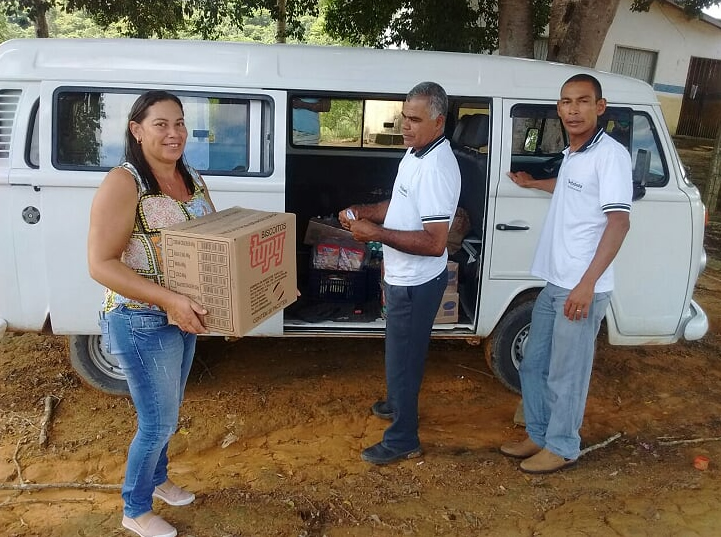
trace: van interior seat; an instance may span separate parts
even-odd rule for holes
[[[480,150],[488,145],[489,133],[489,115],[479,113],[461,116],[452,136],[451,145],[459,165],[462,180],[459,205],[467,211],[471,223],[472,233],[479,238],[483,238],[483,225],[486,190],[488,158],[487,153]]]

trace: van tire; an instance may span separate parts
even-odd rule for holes
[[[527,339],[531,321],[531,316],[535,300],[527,300],[511,306],[485,343],[485,355],[488,366],[505,387],[517,393],[521,394],[521,387],[518,367],[523,358],[523,351]]]
[[[71,365],[85,383],[96,389],[111,395],[124,396],[129,395],[129,389],[125,378],[116,359],[103,351],[100,335],[76,335],[68,336]]]

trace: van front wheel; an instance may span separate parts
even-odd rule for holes
[[[68,337],[70,352],[70,361],[73,368],[87,384],[99,390],[112,395],[124,396],[129,394],[129,389],[124,375],[115,357],[105,353],[102,347],[100,335],[77,335]]]
[[[523,358],[523,354],[527,340],[531,321],[531,316],[535,300],[528,300],[515,305],[506,313],[485,343],[485,356],[489,367],[496,377],[508,388],[517,393],[521,393],[521,387],[518,369]]]

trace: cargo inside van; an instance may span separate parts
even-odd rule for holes
[[[380,244],[361,245],[338,229],[337,213],[352,204],[371,204],[389,199],[399,163],[405,152],[401,127],[401,112],[404,96],[358,98],[300,94],[289,96],[289,101],[299,98],[330,101],[330,111],[320,113],[321,132],[317,143],[307,145],[294,139],[293,115],[289,113],[288,140],[286,164],[286,210],[297,215],[297,244],[298,276],[301,298],[284,312],[286,328],[302,330],[320,326],[354,329],[383,330],[382,249]],[[436,330],[473,326],[478,292],[487,180],[490,108],[487,102],[462,103],[453,99],[445,132],[459,161],[462,177],[462,190],[457,213],[449,235],[449,283],[436,320]],[[363,260],[350,270],[347,262],[342,266],[349,253],[356,260],[360,248]],[[341,259],[340,267],[334,265],[336,257]]]

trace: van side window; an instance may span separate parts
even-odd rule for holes
[[[646,187],[663,187],[668,183],[669,177],[668,168],[661,149],[657,131],[648,115],[644,113],[633,113],[633,127],[631,145],[631,153],[634,169],[634,176],[638,174]]]
[[[567,144],[566,136],[554,105],[515,105],[512,110],[512,144],[511,171],[526,171],[534,177],[540,179],[556,177],[563,157],[562,150]]]
[[[292,146],[312,146],[354,148],[388,148],[405,149],[401,132],[401,116],[403,100],[373,99],[330,98],[326,96],[308,95],[293,95],[289,97],[290,121],[290,141]]]
[[[631,154],[634,172],[634,181],[649,187],[661,187],[667,184],[669,175],[662,154],[656,130],[647,114],[635,111],[629,108],[609,107],[599,121],[600,126],[612,137],[627,148]]]
[[[550,105],[517,105],[512,109],[513,123],[512,152],[511,171],[525,170],[537,179],[555,177],[562,160],[562,150],[567,144],[567,139],[555,107]],[[599,125],[608,134],[628,149],[631,155],[634,168],[634,180],[650,187],[661,187],[667,184],[669,175],[655,127],[647,114],[622,107],[608,107],[604,115],[599,118]]]
[[[271,161],[269,155],[269,123],[270,100],[261,96],[256,98],[176,92],[183,105],[188,133],[185,154],[190,165],[202,172],[219,175],[270,175]],[[124,140],[128,112],[142,90],[131,90],[127,92],[61,88],[55,94],[53,142],[53,165],[63,169],[95,169],[106,170],[121,163],[124,158]],[[250,135],[252,124],[254,137]]]

